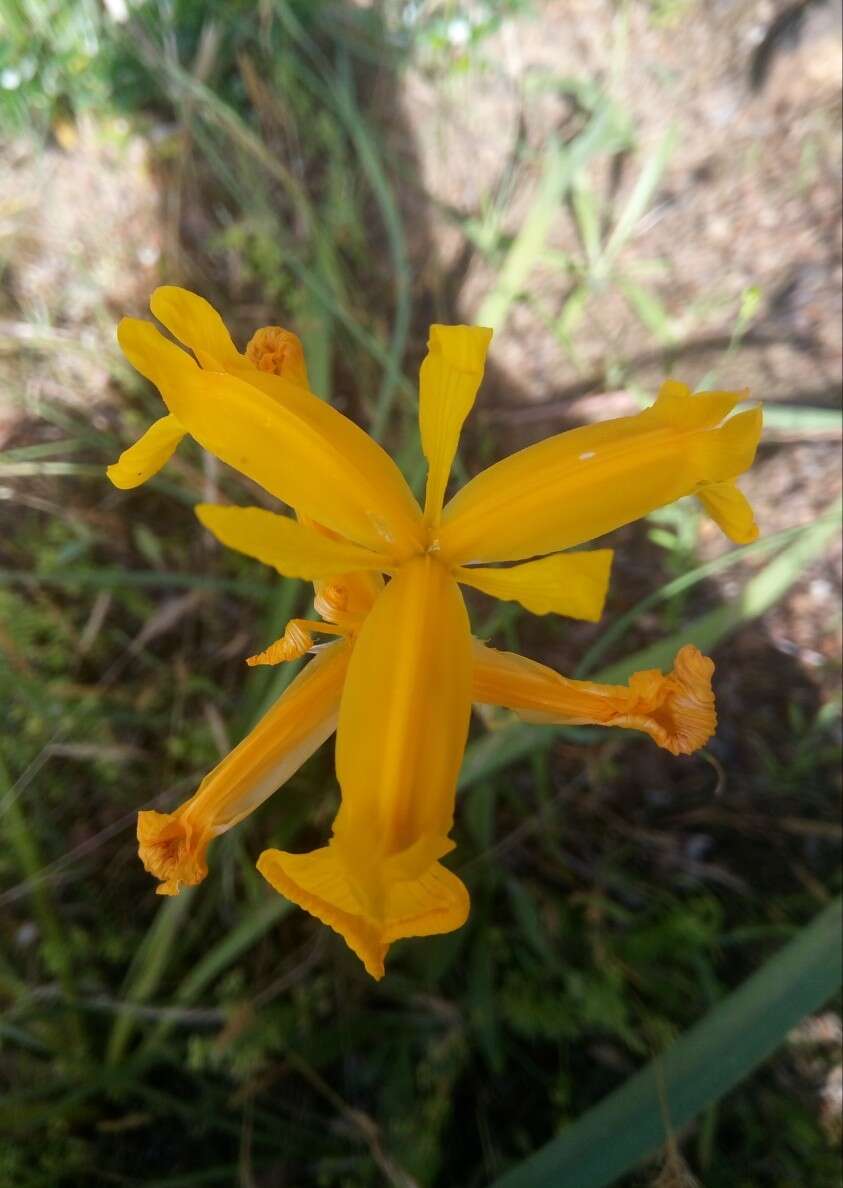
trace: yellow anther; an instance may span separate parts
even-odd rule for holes
[[[324,619],[330,622],[338,622],[349,610],[349,592],[347,587],[334,581],[318,585],[314,600],[314,607],[318,614]]]
[[[287,623],[284,634],[264,651],[247,658],[246,663],[250,666],[267,664],[273,665],[298,659],[314,647],[313,633],[321,633],[335,635],[342,635],[343,631],[333,625],[307,620],[292,620]]]
[[[274,642],[265,650],[255,655],[248,657],[246,662],[249,666],[264,665],[273,665],[298,659],[309,651],[313,645],[313,637],[310,631],[303,625],[304,621],[298,620],[291,620],[286,626],[283,636]]]

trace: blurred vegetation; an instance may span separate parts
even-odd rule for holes
[[[470,923],[451,936],[395,945],[386,980],[374,987],[335,936],[267,890],[253,859],[267,844],[304,849],[322,840],[336,804],[330,753],[319,754],[261,812],[215,844],[209,879],[172,901],[157,901],[133,850],[136,809],[177,804],[286,686],[291,670],[245,670],[241,657],[274,638],[308,595],[240,557],[208,549],[189,509],[210,487],[243,500],[239,477],[216,471],[191,444],[148,488],[125,495],[108,488],[102,468],[157,410],[157,397],[127,371],[103,336],[115,397],[96,418],[60,401],[42,401],[1,457],[0,688],[6,709],[0,769],[0,981],[4,1010],[0,1025],[0,1182],[26,1188],[84,1185],[314,1184],[327,1188],[487,1186],[557,1135],[585,1134],[590,1110],[658,1056],[755,973],[755,1008],[745,1020],[699,1035],[693,1108],[675,1098],[672,1065],[657,1063],[617,1116],[656,1136],[628,1154],[623,1185],[688,1184],[686,1164],[707,1188],[824,1188],[839,1183],[841,1162],[818,1102],[834,1047],[789,1048],[728,1096],[704,1085],[706,1070],[734,1064],[744,1075],[835,988],[827,931],[809,931],[838,890],[838,705],[820,701],[779,654],[769,688],[721,745],[683,765],[655,755],[646,739],[516,726],[500,715],[478,722],[462,776],[457,865],[473,896]],[[6,136],[71,147],[78,122],[124,119],[153,143],[166,232],[161,278],[201,288],[244,334],[263,321],[283,320],[303,334],[313,386],[385,438],[417,487],[420,477],[412,371],[428,316],[454,317],[441,295],[423,291],[410,270],[402,187],[415,183],[386,149],[382,113],[408,59],[442,73],[465,71],[504,17],[527,3],[362,6],[246,0],[0,0],[0,121]],[[673,323],[649,281],[659,261],[627,264],[621,250],[650,206],[677,136],[672,128],[649,156],[606,87],[589,78],[557,80],[576,110],[574,131],[544,146],[533,201],[513,236],[495,203],[462,222],[464,239],[497,269],[476,320],[500,327],[520,304],[538,304],[527,283],[539,258],[565,273],[568,297],[543,320],[578,368],[578,329],[607,290],[622,293],[654,350],[677,351],[687,327]],[[636,666],[667,664],[684,640],[715,649],[782,599],[831,541],[840,511],[713,560],[699,560],[697,512],[681,504],[624,541],[645,557],[646,588],[634,574],[598,634],[475,602],[477,635],[569,657],[579,674],[621,679]],[[617,216],[604,209],[591,166],[631,157],[637,179]],[[795,407],[772,410],[792,436],[828,429],[834,413]],[[465,466],[473,468],[510,447],[493,428],[467,435]],[[576,226],[581,252],[553,257],[547,235],[560,210]],[[710,579],[744,563],[753,575],[740,596],[723,603]],[[730,353],[738,352],[759,300],[750,287],[733,319]],[[614,1134],[601,1135],[583,1187],[605,1183]],[[649,3],[652,20],[677,25],[689,3]],[[768,962],[790,941],[788,975]],[[605,382],[623,378],[624,360],[607,360]]]

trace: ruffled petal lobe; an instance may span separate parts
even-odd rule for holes
[[[498,705],[512,709],[525,720],[564,725],[603,725],[642,731],[674,755],[687,755],[703,746],[715,732],[717,722],[714,695],[711,685],[714,663],[690,644],[678,651],[672,672],[666,675],[655,669],[633,674],[627,686],[568,679],[544,665],[512,653],[497,651],[474,641],[473,698],[476,703]]]
[[[336,726],[341,690],[353,645],[343,640],[324,649],[303,669],[249,734],[203,780],[195,794],[171,814],[154,811],[140,812],[138,819],[139,854],[146,870],[162,881],[156,892],[167,895],[177,894],[183,885],[195,885],[207,875],[206,851],[211,841],[238,823],[284,784],[332,733]]]

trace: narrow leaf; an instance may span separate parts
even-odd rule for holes
[[[536,1188],[540,1185],[563,1185],[567,1188],[604,1188],[662,1146],[673,1133],[730,1090],[781,1045],[790,1030],[807,1015],[822,1006],[841,984],[841,902],[838,898],[780,952],[711,1011],[669,1049],[540,1150],[494,1182],[491,1188]]]
[[[613,261],[634,231],[637,224],[648,208],[675,146],[677,139],[678,131],[675,126],[671,126],[643,167],[606,246],[604,260],[607,266]]]
[[[600,108],[580,135],[569,144],[552,143],[547,151],[544,168],[535,197],[505,259],[496,284],[482,304],[474,320],[477,324],[499,329],[505,321],[511,306],[522,290],[533,267],[543,253],[552,224],[558,213],[561,202],[577,175],[593,157],[602,152],[611,151],[617,147],[618,137],[617,119],[612,108],[607,105]]]

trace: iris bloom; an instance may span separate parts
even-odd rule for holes
[[[152,295],[151,311],[192,356],[146,321],[123,319],[117,336],[130,362],[160,390],[168,412],[108,470],[117,486],[134,487],[161,468],[185,433],[296,511],[294,517],[257,508],[199,505],[198,518],[224,544],[273,567],[282,575],[314,581],[317,620],[293,620],[282,638],[250,662],[271,663],[316,653],[258,725],[204,780],[195,795],[172,813],[142,812],[138,829],[141,859],[168,895],[205,877],[207,845],[261,804],[335,731],[341,804],[326,846],[305,854],[266,849],[257,867],[275,889],[339,932],[375,978],[382,977],[387,947],[398,938],[446,932],[461,926],[470,908],[466,887],[440,860],[450,851],[457,777],[466,741],[472,702],[504,706],[531,720],[568,724],[590,723],[642,730],[674,754],[688,754],[705,743],[716,727],[710,660],[688,645],[678,653],[672,673],[638,672],[625,687],[569,680],[545,666],[473,640],[460,585],[520,603],[530,611],[596,621],[603,611],[612,550],[568,551],[691,493],[734,541],[747,542],[757,534],[751,509],[733,481],[752,463],[762,424],[758,409],[729,415],[745,393],[692,393],[673,379],[664,383],[654,404],[639,414],[561,433],[511,455],[474,477],[446,504],[444,498],[460,432],[481,381],[491,330],[475,327],[434,325],[420,375],[419,414],[422,446],[428,467],[424,507],[420,507],[394,462],[361,428],[309,392],[299,340],[275,326],[259,330],[242,355],[211,305],[187,291],[165,286]],[[315,646],[319,633],[337,639]]]

